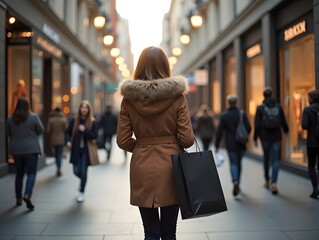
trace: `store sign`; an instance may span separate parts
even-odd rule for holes
[[[45,50],[53,55],[58,58],[61,58],[62,54],[62,51],[56,47],[52,44],[47,41],[47,40],[40,36],[38,36],[36,40],[36,43],[40,46]]]
[[[251,47],[248,50],[247,48],[246,54],[247,58],[251,58],[261,53],[261,45],[259,44],[255,44],[255,45]]]
[[[199,86],[204,86],[208,84],[208,71],[205,69],[197,69],[199,70],[195,70],[194,74],[195,80],[195,84]]]
[[[44,22],[42,29],[43,33],[46,35],[52,40],[56,43],[59,43],[60,42],[60,38],[59,34],[58,34],[50,27],[45,23]]]
[[[284,31],[284,37],[285,41],[288,41],[296,37],[305,32],[306,32],[306,21],[304,20],[300,22],[289,28]]]

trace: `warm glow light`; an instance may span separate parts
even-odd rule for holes
[[[63,111],[65,114],[69,114],[70,112],[70,108],[68,106],[64,106],[66,107],[63,107]]]
[[[202,17],[198,14],[193,14],[195,15],[191,16],[191,23],[192,27],[197,28],[201,27],[202,25]]]
[[[108,46],[112,45],[114,37],[113,39],[113,36],[108,34],[109,35],[105,35],[103,39],[103,41],[104,45]]]
[[[172,52],[174,56],[180,56],[182,52],[181,48],[177,47],[176,47],[172,49]]]
[[[94,19],[94,25],[97,29],[101,29],[105,26],[106,20],[104,16],[96,16]]]
[[[121,63],[119,66],[119,70],[121,71],[125,71],[123,70],[127,69],[127,65],[125,63]]]
[[[69,95],[65,95],[67,94],[63,95],[63,97],[62,98],[64,102],[69,102],[70,98]]]
[[[120,56],[115,59],[116,64],[118,64],[118,65],[122,63],[124,63],[124,58]]]
[[[177,60],[176,57],[172,56],[173,57],[169,57],[169,59],[168,59],[170,64],[172,65],[176,64]]]
[[[190,39],[189,35],[185,34],[182,34],[180,37],[180,42],[185,45],[189,44],[190,43]]]
[[[126,78],[130,76],[130,71],[126,69],[123,71],[122,72],[122,77]]]
[[[9,23],[12,24],[17,20],[13,17],[10,17],[9,19]]]
[[[74,95],[78,93],[78,88],[76,87],[71,87],[70,91],[72,95],[73,94]]]
[[[110,52],[110,55],[113,57],[118,57],[120,54],[120,49],[118,48],[112,48]]]
[[[83,21],[83,26],[87,27],[88,25],[89,27],[89,19],[88,18],[84,18]]]

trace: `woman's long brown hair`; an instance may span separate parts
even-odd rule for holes
[[[90,102],[87,100],[82,100],[79,106],[77,114],[76,114],[73,128],[73,132],[72,134],[74,137],[74,133],[79,130],[78,129],[80,121],[81,115],[81,108],[83,105],[87,105],[89,110],[87,117],[86,116],[85,126],[87,129],[91,129],[92,126],[95,119],[94,118],[94,117]]]
[[[139,80],[146,80],[161,79],[170,77],[170,68],[168,60],[166,55],[162,49],[157,47],[152,46],[144,49],[141,54],[138,61],[137,66],[135,70],[134,76],[134,80],[138,79]]]

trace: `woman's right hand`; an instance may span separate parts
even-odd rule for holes
[[[69,140],[66,145],[69,149],[70,148],[72,147],[72,144]]]

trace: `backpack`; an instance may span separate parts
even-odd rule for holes
[[[279,107],[275,105],[275,106],[270,107],[264,104],[263,104],[264,106],[262,120],[262,125],[267,129],[276,129],[281,127],[281,124],[280,111]]]
[[[240,116],[238,125],[237,126],[235,138],[237,142],[241,143],[245,143],[244,144],[248,142],[248,137],[249,135],[247,131],[246,127],[244,123],[243,118],[244,113],[243,110],[240,110],[239,116]]]

